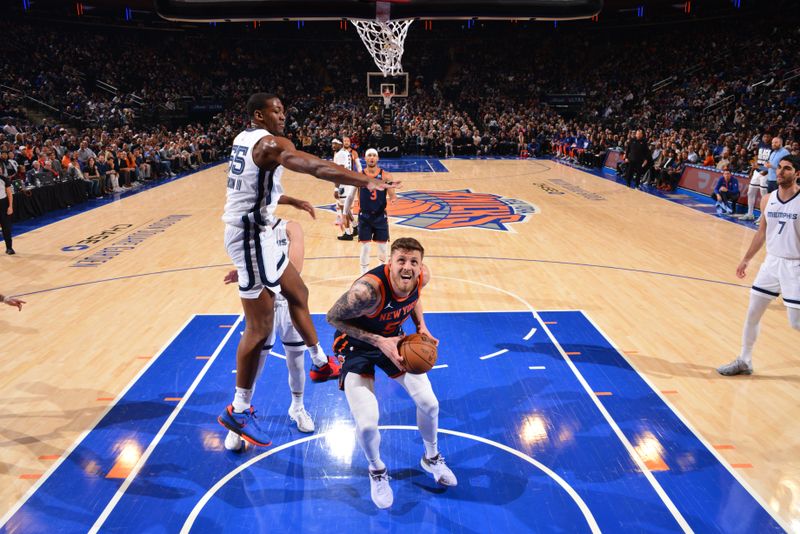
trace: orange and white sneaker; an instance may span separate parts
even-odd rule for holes
[[[312,363],[309,373],[310,379],[314,382],[318,383],[333,379],[337,379],[339,376],[341,371],[341,367],[336,358],[328,355],[328,363],[322,366],[318,366]]]

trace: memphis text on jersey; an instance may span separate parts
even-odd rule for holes
[[[797,220],[799,215],[796,213],[790,213],[771,211],[767,211],[767,217],[770,218],[782,219]]]

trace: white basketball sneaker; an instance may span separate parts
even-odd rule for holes
[[[388,475],[388,471],[385,467],[382,471],[369,471],[371,494],[372,501],[378,508],[383,509],[390,507],[393,502],[393,492],[389,484],[390,477]]]
[[[229,430],[225,439],[224,444],[226,450],[237,452],[244,450],[245,446],[245,440],[235,433]]]
[[[445,486],[457,486],[457,479],[453,472],[449,468],[446,464],[444,457],[440,454],[438,454],[433,458],[428,459],[424,454],[420,463],[421,467],[426,471],[431,474],[438,484]]]
[[[296,408],[289,407],[288,416],[295,422],[299,431],[305,433],[313,433],[315,430],[315,425],[310,415],[303,406]]]
[[[739,358],[727,364],[717,368],[718,373],[724,376],[733,376],[742,374],[747,375],[751,375],[753,372],[753,368],[751,364],[747,364]]]

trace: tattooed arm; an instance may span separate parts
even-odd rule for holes
[[[403,361],[397,350],[397,344],[402,336],[385,337],[375,333],[367,331],[352,324],[352,320],[358,317],[374,313],[381,302],[379,290],[377,283],[370,279],[358,279],[346,293],[342,295],[327,313],[327,321],[334,327],[350,336],[370,344],[376,347],[395,363],[400,370],[404,370]]]

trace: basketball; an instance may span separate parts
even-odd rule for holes
[[[423,374],[427,372],[435,365],[437,358],[437,347],[434,341],[428,335],[416,333],[404,337],[398,345],[398,352],[403,357],[407,371],[412,374]]]

